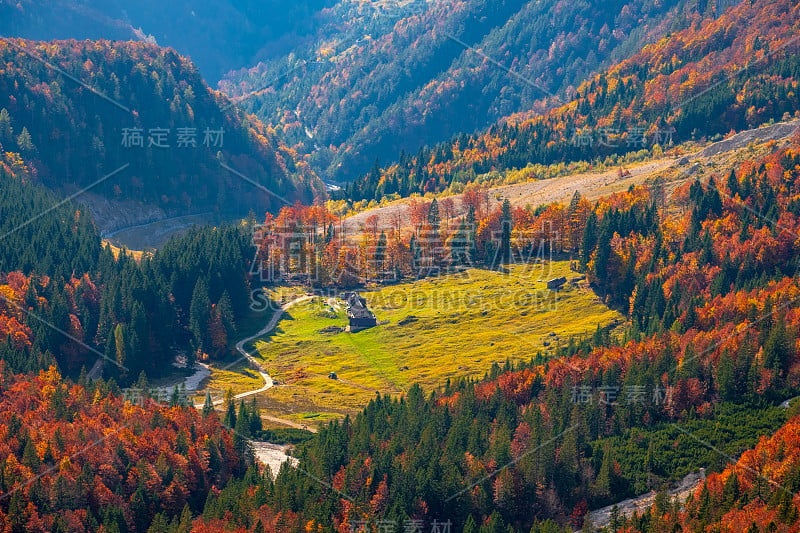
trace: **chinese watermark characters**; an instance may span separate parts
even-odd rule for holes
[[[582,147],[590,147],[597,146],[610,148],[625,147],[633,148],[637,147],[642,148],[655,145],[666,146],[673,144],[673,134],[677,131],[673,128],[658,129],[648,134],[644,127],[631,127],[626,130],[610,127],[601,127],[596,129],[586,128],[575,131],[570,141],[573,146]]]
[[[434,519],[427,526],[424,520],[412,519],[402,521],[398,520],[379,519],[373,522],[362,520],[349,521],[349,533],[452,533],[452,524],[451,520],[441,521]]]
[[[133,404],[141,405],[147,399],[155,401],[159,403],[174,403],[183,405],[190,403],[188,393],[184,387],[169,390],[164,388],[145,389],[138,387],[131,387],[122,390],[123,399]]]
[[[121,147],[126,148],[143,148],[168,149],[174,147],[181,149],[197,148],[199,143],[207,148],[222,148],[224,143],[224,136],[225,132],[223,128],[215,129],[207,127],[201,132],[196,127],[184,127],[176,128],[173,136],[172,129],[159,127],[146,129],[134,127],[135,128],[122,128],[122,136]],[[202,136],[202,140],[197,139],[200,132]]]
[[[620,403],[626,403],[632,405],[642,405],[649,402],[655,405],[668,405],[672,403],[673,387],[657,385],[650,391],[645,385],[633,385],[622,388],[618,386],[605,386],[593,387],[586,385],[572,386],[571,397],[572,403],[583,404],[616,405]]]

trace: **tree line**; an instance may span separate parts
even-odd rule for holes
[[[719,15],[690,26],[579,83],[569,102],[550,111],[512,116],[478,134],[455,133],[451,140],[400,155],[398,162],[381,167],[379,163],[346,186],[341,196],[351,201],[370,200],[462,189],[493,172],[505,173],[535,165],[584,162],[592,166],[617,161],[620,156],[645,151],[658,157],[673,143],[702,139],[719,140],[725,135],[779,120],[797,118],[800,65],[793,38],[797,14],[791,2],[743,2]],[[747,75],[731,75],[743,64],[748,64]]]
[[[236,330],[236,322],[247,310],[250,289],[248,271],[253,252],[249,228],[233,225],[216,228],[194,228],[154,253],[145,253],[139,261],[123,249],[116,257],[109,246],[102,246],[97,230],[87,213],[68,202],[61,202],[53,193],[1,171],[0,236],[4,242],[0,250],[0,342],[0,354],[18,371],[35,370],[56,362],[61,370],[76,377],[81,367],[89,368],[101,358],[108,375],[129,383],[143,371],[158,375],[179,352],[193,358],[225,358],[230,352],[230,341]]]
[[[626,302],[631,322],[621,336],[599,328],[591,337],[574,338],[551,359],[532,352],[530,361],[494,367],[481,381],[460,380],[428,393],[415,386],[400,398],[378,396],[356,417],[332,423],[301,447],[298,456],[305,471],[283,466],[275,481],[264,478],[251,485],[230,485],[203,515],[204,528],[217,532],[232,509],[247,509],[235,523],[243,530],[377,531],[384,524],[399,532],[407,521],[451,520],[456,531],[483,532],[536,531],[583,527],[587,510],[661,487],[663,482],[702,467],[721,473],[682,511],[662,495],[653,512],[628,524],[633,530],[660,531],[664,523],[718,524],[726,515],[757,522],[764,515],[779,528],[798,522],[790,500],[798,467],[794,445],[771,445],[767,461],[784,462],[790,496],[780,495],[746,471],[737,470],[738,480],[725,470],[725,456],[737,456],[786,422],[786,413],[775,404],[795,394],[800,385],[796,344],[800,333],[800,314],[793,304],[800,289],[794,267],[799,254],[795,234],[800,225],[797,207],[800,154],[795,143],[758,161],[743,163],[730,174],[703,183],[691,180],[673,194],[673,202],[686,204],[682,213],[659,211],[657,188],[638,188],[603,199],[592,207],[576,243],[580,264],[600,293],[617,302]],[[749,453],[741,460],[759,472],[767,472],[764,461]]]

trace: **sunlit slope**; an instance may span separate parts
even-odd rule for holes
[[[281,384],[267,393],[271,408],[293,412],[346,412],[364,406],[377,392],[398,393],[419,382],[426,390],[444,385],[447,379],[482,376],[496,362],[511,360],[529,360],[539,352],[545,355],[559,343],[566,343],[571,335],[593,334],[597,327],[622,319],[621,315],[603,305],[590,289],[568,284],[558,293],[546,289],[546,279],[562,276],[577,276],[570,272],[568,262],[556,262],[543,265],[511,266],[506,273],[472,269],[460,274],[401,284],[363,293],[380,324],[376,327],[354,333],[333,331],[348,324],[343,302],[320,297],[292,308],[271,336],[255,342],[267,370]],[[338,379],[328,378],[330,372],[335,372]]]

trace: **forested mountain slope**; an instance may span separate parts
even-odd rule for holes
[[[141,43],[1,41],[0,145],[0,530],[15,533],[48,531],[322,533],[554,533],[584,528],[587,511],[659,488],[703,467],[710,476],[684,508],[660,496],[652,513],[611,527],[620,531],[796,531],[800,525],[800,423],[781,403],[800,392],[800,135],[743,152],[744,162],[676,167],[687,178],[668,190],[657,180],[590,202],[576,193],[570,202],[534,206],[490,205],[486,191],[469,187],[462,197],[467,212],[455,213],[451,201],[412,199],[407,233],[370,224],[343,240],[336,219],[323,205],[283,205],[318,193],[315,175],[266,125],[228,109],[226,97],[207,88],[188,62],[172,51]],[[539,252],[571,260],[563,291],[579,283],[627,317],[623,323],[589,330],[508,361],[492,338],[480,348],[497,360],[482,379],[454,379],[431,391],[414,384],[395,397],[369,390],[370,401],[358,415],[330,422],[296,448],[297,465],[285,462],[276,477],[252,467],[247,439],[263,435],[258,407],[227,401],[222,422],[208,403],[201,415],[174,395],[169,406],[121,401],[116,381],[132,386],[141,372],[157,374],[178,354],[209,361],[226,358],[247,310],[249,289],[262,267],[340,291],[389,274],[406,279],[482,267],[508,279],[528,302],[533,288],[512,275],[511,263],[547,266]],[[484,134],[464,136],[372,173],[349,189],[354,198],[438,191],[484,172],[566,160],[599,161],[633,149],[633,127],[650,139],[667,131],[678,140],[723,134],[797,113],[799,6],[788,0],[749,0],[713,20],[692,20],[721,6],[680,4],[688,26],[578,86],[570,102],[545,113],[517,114]],[[139,259],[104,248],[88,214],[52,190],[70,192],[81,187],[182,212],[220,205],[220,214],[254,206],[265,223],[257,229],[251,217],[235,225],[196,229]],[[565,2],[540,6],[509,0],[496,3],[445,2],[422,6],[441,17],[407,17],[362,42],[379,43],[393,59],[434,65],[451,51],[439,38],[447,32],[476,32],[482,41],[524,9],[558,9],[553,14],[577,20],[585,5]],[[318,55],[338,66],[312,94],[334,116],[326,97],[360,78],[346,63],[360,48],[344,53],[333,44]],[[183,126],[226,130],[224,146],[177,147],[176,133]],[[393,77],[377,67],[378,94],[395,101]],[[603,18],[587,10],[587,36],[603,36]],[[123,128],[143,128],[145,147],[129,146]],[[103,379],[90,383],[82,369],[102,360]],[[318,135],[283,112],[300,138]],[[553,73],[548,84],[571,84],[569,73]],[[157,128],[168,129],[169,148],[158,148]],[[254,199],[251,179],[274,192]],[[423,316],[408,316],[413,327],[432,327]],[[616,24],[629,5],[608,8]],[[457,336],[457,315],[453,321],[438,332]],[[358,335],[311,328],[309,335]],[[426,56],[425,38],[442,45]],[[487,316],[492,310],[478,299],[471,303]],[[320,378],[333,391],[339,380]]]
[[[754,533],[758,531],[796,531],[798,524],[797,494],[800,488],[800,419],[796,416],[772,436],[763,436],[755,448],[746,452],[721,472],[713,474],[695,490],[686,503],[671,500],[662,496],[656,498],[654,507],[641,516],[628,521],[617,520],[618,531],[635,532],[650,532],[670,530],[700,530],[745,531]]]
[[[100,362],[106,374],[127,385],[144,371],[154,376],[164,372],[179,352],[202,358],[225,357],[229,352],[228,340],[235,333],[236,321],[247,309],[249,282],[247,278],[248,262],[253,257],[246,227],[197,228],[137,262],[128,253],[115,258],[110,249],[101,247],[100,237],[87,213],[42,187],[29,184],[0,168],[0,355],[11,372],[36,371],[55,363],[62,373],[77,376],[82,367],[89,369]]]
[[[533,112],[515,115],[482,134],[462,136],[411,156],[402,157],[399,164],[382,170],[375,168],[348,188],[348,197],[373,199],[394,193],[404,195],[442,190],[454,183],[469,183],[478,175],[495,170],[524,169],[529,165],[577,161],[603,161],[607,156],[639,151],[695,138],[713,138],[775,120],[787,119],[795,115],[800,107],[797,88],[800,68],[797,52],[800,46],[796,38],[800,20],[800,10],[795,2],[758,0],[739,4],[715,19],[705,20],[643,49],[637,54],[578,85],[574,99],[543,115]],[[529,180],[537,177],[535,171],[529,171]]]
[[[145,43],[98,41],[68,41],[38,42],[10,39],[0,41],[0,58],[5,66],[0,76],[0,143],[6,164],[22,177],[68,194],[84,188],[113,200],[132,200],[157,206],[174,215],[211,210],[226,216],[244,216],[249,209],[273,209],[298,200],[311,201],[321,188],[314,174],[262,124],[236,113],[225,97],[209,88],[191,63],[172,50]]]
[[[623,337],[611,337],[599,327],[595,335],[565,345],[548,361],[533,352],[531,364],[494,370],[479,383],[460,381],[428,395],[415,386],[401,400],[377,397],[358,417],[332,424],[305,445],[300,457],[305,472],[286,467],[275,481],[230,487],[207,505],[203,518],[210,531],[219,531],[234,509],[251,509],[236,523],[248,532],[258,530],[258,521],[320,530],[402,523],[407,520],[451,520],[457,532],[552,531],[562,527],[580,528],[586,511],[657,487],[664,479],[678,479],[694,468],[722,471],[726,463],[784,424],[785,411],[776,405],[800,388],[798,276],[800,213],[800,154],[797,137],[791,146],[705,182],[692,181],[674,192],[671,211],[657,210],[658,190],[638,188],[602,200],[592,207],[581,203],[551,206],[535,215],[534,223],[556,235],[572,235],[580,227],[579,263],[600,294],[628,310],[631,325]],[[791,509],[797,492],[795,426],[789,426],[772,443],[741,459],[752,468],[741,473],[741,486],[724,507],[715,507],[718,490],[688,509],[690,520],[715,520],[738,501],[758,525],[762,516],[795,526],[799,515]],[[263,489],[269,496],[261,501],[247,495]],[[781,483],[788,495],[769,487]]]
[[[0,529],[10,532],[43,532],[132,531],[166,531],[170,523],[190,531],[193,513],[199,512],[210,494],[233,478],[242,476],[251,462],[241,440],[224,428],[216,416],[201,416],[194,409],[163,406],[149,400],[138,406],[120,400],[118,388],[99,383],[66,384],[55,369],[32,376],[14,376],[0,361],[0,467]]]
[[[333,0],[308,0],[289,2],[270,0],[214,0],[202,2],[160,2],[156,0],[129,2],[122,0],[18,0],[0,3],[0,34],[7,37],[18,37],[35,40],[74,39],[143,40],[174,48],[182,54],[191,57],[207,79],[214,81],[230,70],[242,68],[262,59],[287,53],[294,47],[307,41],[319,24],[320,10],[333,4]]]
[[[285,57],[229,76],[220,87],[232,96],[249,95],[241,104],[278,129],[288,143],[312,154],[312,166],[324,176],[347,181],[368,169],[378,159],[393,162],[402,150],[416,152],[421,146],[480,129],[509,114],[530,109],[542,110],[570,99],[576,86],[607,62],[634,54],[645,44],[723,10],[729,2],[712,4],[683,1],[671,3],[642,0],[608,2],[442,0],[383,6],[378,10],[372,2],[343,2],[331,9],[342,22],[327,29],[326,37]]]
[[[452,521],[452,531],[476,532],[552,531],[581,526],[586,510],[646,491],[701,466],[721,472],[728,456],[737,456],[785,422],[785,411],[775,405],[800,388],[798,288],[797,266],[800,211],[800,149],[796,138],[792,145],[706,183],[692,182],[674,192],[671,205],[680,209],[658,210],[658,189],[638,188],[606,198],[593,206],[582,200],[529,213],[531,227],[569,237],[581,267],[602,296],[627,308],[631,323],[624,336],[610,336],[604,329],[559,347],[551,360],[532,352],[529,364],[495,366],[483,381],[458,381],[430,394],[414,386],[401,399],[377,396],[360,415],[321,430],[299,453],[301,469],[284,466],[276,479],[250,472],[210,492],[190,531],[340,530],[416,521]],[[163,528],[176,518],[180,503],[193,494],[191,467],[167,452],[144,481],[149,492],[136,494],[129,483],[119,488],[115,502],[124,510],[148,501],[153,522],[137,522],[130,514],[100,515],[99,520],[135,531]],[[64,478],[58,491],[43,492],[36,484],[19,491],[13,505],[0,502],[0,509],[16,525],[29,517],[83,519],[72,514],[82,504],[62,495],[86,495]],[[779,517],[787,525],[798,521],[785,500],[743,475],[740,492],[728,490],[758,516]],[[762,474],[796,492],[792,471],[796,455],[790,429],[778,434],[787,444],[760,448],[766,456],[747,454],[743,460],[759,471],[763,465],[785,463],[789,474],[774,475],[768,468]],[[13,395],[35,412],[43,400],[19,394],[29,385],[47,391],[53,416],[75,416],[80,427],[88,424],[76,411],[80,390],[64,407],[62,387],[42,385],[50,376],[22,378]],[[11,472],[45,469],[55,451],[31,442],[9,441]],[[169,253],[141,266],[156,273],[165,265],[192,263],[175,252],[191,254],[192,245],[177,242]],[[235,439],[248,434],[246,409],[226,416],[226,424],[236,428]],[[701,502],[687,520],[713,519],[714,508]],[[158,431],[165,416],[188,416],[174,411],[159,415],[151,407],[153,431]],[[115,400],[102,401],[102,392],[89,409],[114,408]],[[129,442],[131,456],[148,449],[143,439]],[[210,474],[226,472],[210,450]],[[18,276],[9,276],[9,288],[26,283]],[[515,250],[525,236],[511,231]],[[213,432],[212,421],[198,422],[197,427]],[[75,293],[91,303],[91,292],[76,289]],[[93,470],[92,454],[87,454],[85,469]],[[9,477],[9,489],[20,484],[18,477]],[[176,435],[174,451],[186,450]],[[659,502],[659,521],[669,511]],[[201,506],[191,503],[189,513],[199,513]],[[114,461],[112,471],[129,468]],[[181,421],[168,427],[181,432]],[[138,319],[126,329],[134,334]]]

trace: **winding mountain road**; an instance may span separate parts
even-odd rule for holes
[[[169,222],[196,217],[208,216],[215,214],[210,211],[208,212],[198,213],[194,214],[182,215],[152,220],[145,222],[122,227],[114,230],[104,232],[100,235],[104,239],[112,238],[122,232],[130,230],[143,228],[161,223]]]
[[[259,331],[255,334],[241,340],[236,343],[235,348],[241,355],[245,357],[251,366],[258,371],[264,381],[263,387],[241,393],[234,396],[234,400],[240,400],[266,391],[274,386],[274,382],[270,375],[264,371],[260,364],[244,347],[248,343],[266,335],[275,328],[285,312],[293,306],[314,298],[314,295],[304,295],[282,305],[272,316],[267,324]],[[316,433],[316,429],[304,425],[293,421],[265,415],[264,419],[299,429],[303,429]],[[214,400],[213,405],[219,405],[223,403],[224,399]]]
[[[265,336],[276,327],[282,316],[288,309],[297,304],[312,299],[313,295],[305,295],[288,302],[283,305],[275,312],[266,326],[254,335],[241,340],[236,343],[235,347],[238,352],[247,359],[250,364],[256,369],[264,380],[264,385],[260,388],[235,395],[234,399],[241,399],[266,391],[275,385],[270,375],[264,372],[260,364],[244,347],[244,345],[258,338]]]

